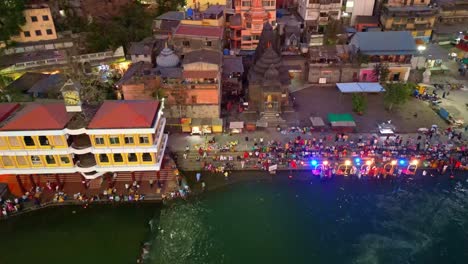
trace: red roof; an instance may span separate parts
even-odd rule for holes
[[[223,29],[222,27],[212,26],[203,26],[193,25],[179,24],[175,31],[175,35],[200,36],[198,37],[212,37],[223,38]]]
[[[62,103],[38,104],[35,103],[27,105],[22,109],[17,112],[0,130],[19,130],[23,131],[28,130],[54,130],[63,129],[72,117],[67,112],[64,104]]]
[[[130,128],[150,128],[153,124],[159,108],[159,102],[154,100],[131,101],[125,100],[121,100],[119,101],[108,101],[104,102],[95,115],[88,126],[91,129],[99,129]]]
[[[20,105],[17,103],[3,103],[5,104],[0,104],[0,122],[1,122],[10,116],[15,110],[19,108]]]

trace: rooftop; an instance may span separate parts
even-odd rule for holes
[[[52,75],[48,75],[48,77],[40,80],[33,85],[28,91],[28,93],[41,93],[43,94],[54,90],[58,92],[66,82],[68,80],[65,74],[53,74]]]
[[[379,18],[376,16],[356,16],[355,24],[379,24]]]
[[[169,11],[161,15],[156,18],[158,20],[172,20],[179,21],[184,19],[185,17],[184,12],[174,11]]]
[[[160,41],[150,37],[151,38],[146,38],[139,42],[131,42],[131,46],[130,46],[128,54],[133,55],[152,55],[152,54],[157,42]]]
[[[154,76],[156,75],[156,71],[152,68],[152,64],[150,63],[145,62],[141,61],[142,62],[133,63],[128,69],[122,77],[115,85],[120,86],[128,83],[132,81],[134,77],[150,76]]]
[[[201,49],[203,50],[197,50],[186,53],[184,56],[182,64],[186,64],[198,62],[205,62],[213,64],[221,65],[222,61],[222,55],[220,52],[211,50],[207,50]]]
[[[243,73],[244,71],[243,63],[242,62],[242,57],[238,56],[224,56],[223,59],[223,75],[228,75],[232,73]]]
[[[413,54],[417,51],[415,41],[413,37],[409,31],[388,31],[384,32],[359,32],[354,35],[349,44],[357,49],[362,53],[368,55],[400,55]]]
[[[148,128],[152,127],[157,115],[159,107],[159,101],[153,100],[134,101],[128,100],[122,101],[105,101],[94,116],[88,126],[89,129],[108,129],[131,128]]]
[[[45,74],[33,72],[27,72],[6,87],[6,89],[11,91],[13,90],[22,92],[26,92],[27,91],[37,83],[42,80],[47,78],[50,76],[47,74]]]
[[[179,24],[174,33],[174,35],[192,36],[199,37],[205,37],[217,38],[222,39],[223,37],[224,32],[223,27],[211,26],[188,25],[186,24]]]
[[[45,104],[31,103],[32,104],[27,104],[21,109],[13,114],[10,119],[5,121],[1,130],[6,131],[42,130],[60,130],[64,128],[72,116],[67,112],[64,103],[49,103]]]
[[[21,106],[17,103],[3,103],[1,104],[0,105],[0,122],[2,122],[7,118],[16,110]]]

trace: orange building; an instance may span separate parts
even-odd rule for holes
[[[57,35],[51,11],[48,5],[44,4],[35,4],[33,5],[28,5],[23,12],[26,21],[24,25],[21,26],[21,33],[18,35],[11,38],[12,41],[21,42],[31,42],[47,40],[52,40],[57,39]]]
[[[276,0],[269,1],[253,0],[235,0],[234,6],[235,8],[235,14],[230,19],[230,29],[231,49],[238,50],[253,50],[257,47],[264,23],[269,22],[273,25],[276,25]]]

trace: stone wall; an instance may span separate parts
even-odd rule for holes
[[[187,117],[194,118],[220,118],[220,105],[188,105],[181,107],[174,105],[170,106],[166,105],[164,110],[164,114],[166,117],[173,118]]]
[[[315,64],[309,64],[308,81],[310,83],[314,83],[318,84],[321,77],[322,78],[326,78],[326,83],[331,84],[349,82],[357,82],[359,78],[359,74],[360,68],[356,66],[351,65],[339,66],[319,65]]]

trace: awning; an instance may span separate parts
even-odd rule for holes
[[[230,124],[229,128],[232,129],[243,129],[244,127],[244,122],[230,122]]]
[[[312,126],[317,127],[325,126],[324,122],[323,122],[322,118],[318,117],[310,117],[310,120],[312,124]]]
[[[353,118],[350,114],[328,114],[328,119],[332,126],[333,127],[352,127],[356,126],[356,125]]]
[[[338,83],[336,84],[339,90],[343,93],[373,93],[384,92],[385,90],[379,83],[375,82],[365,83],[366,82],[363,82],[359,83]]]

